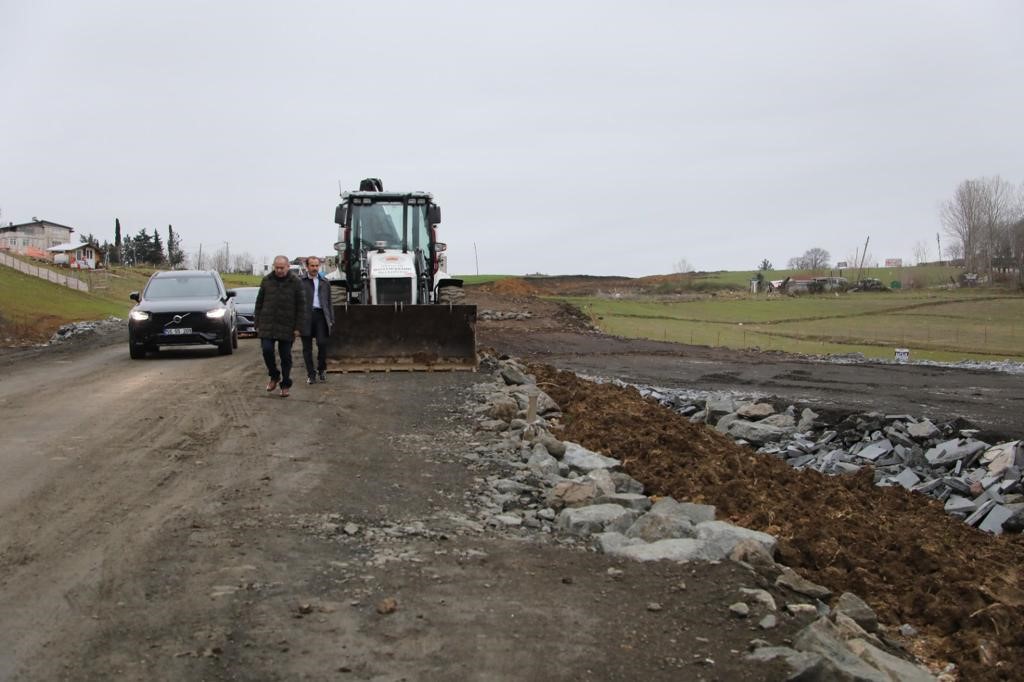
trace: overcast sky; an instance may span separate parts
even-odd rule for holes
[[[850,257],[870,234],[873,257],[913,259],[915,243],[926,242],[934,259],[939,206],[965,178],[998,175],[1016,184],[1024,180],[1024,2],[1010,1],[832,2],[389,2],[193,2],[0,0],[0,218],[5,223],[45,218],[112,241],[115,216],[127,233],[173,225],[189,252],[229,246],[256,259],[330,252],[337,232],[332,220],[340,182],[348,190],[368,175],[382,178],[386,189],[430,190],[441,205],[452,273],[465,274],[479,273],[643,275],[670,272],[681,258],[697,269],[748,270],[767,257],[778,267],[812,247],[825,248],[835,261]]]

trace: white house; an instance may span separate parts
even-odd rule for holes
[[[0,248],[14,253],[36,257],[45,257],[49,248],[56,246],[69,243],[74,228],[44,220],[40,220],[34,217],[32,222],[18,224],[10,223],[6,226],[0,226]]]
[[[50,247],[46,250],[53,255],[53,262],[58,265],[65,265],[71,268],[82,269],[95,269],[99,262],[100,255],[93,245],[80,243],[76,244],[70,242]]]

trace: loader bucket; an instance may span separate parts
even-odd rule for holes
[[[335,321],[328,347],[328,371],[409,371],[476,370],[478,365],[475,338],[476,306],[472,305],[338,305],[334,307]]]

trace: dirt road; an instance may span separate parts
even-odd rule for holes
[[[321,386],[297,385],[287,400],[267,394],[255,344],[244,340],[238,354],[220,358],[212,350],[168,352],[153,360],[130,361],[123,343],[84,350],[27,354],[5,362],[0,380],[0,421],[3,425],[0,486],[0,679],[260,680],[291,679],[429,680],[648,679],[768,680],[781,678],[781,667],[746,663],[740,655],[755,636],[781,643],[803,624],[787,617],[769,634],[728,614],[740,587],[759,587],[756,576],[734,564],[655,566],[623,563],[535,532],[484,530],[474,522],[475,491],[490,472],[471,456],[482,441],[465,406],[471,384],[492,379],[481,374],[342,375]]]

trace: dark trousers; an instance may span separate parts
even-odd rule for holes
[[[308,377],[316,377],[316,371],[322,372],[326,370],[326,354],[329,336],[327,323],[322,309],[312,309],[311,314],[311,336],[301,336],[303,357]],[[312,353],[312,347],[314,338],[317,346],[317,363],[314,369]]]
[[[275,381],[280,381],[281,388],[290,388],[292,384],[291,376],[292,362],[291,352],[292,352],[293,339],[283,340],[268,338],[261,338],[261,347],[264,359],[270,378]],[[281,360],[281,370],[278,370],[275,354],[275,343]]]

